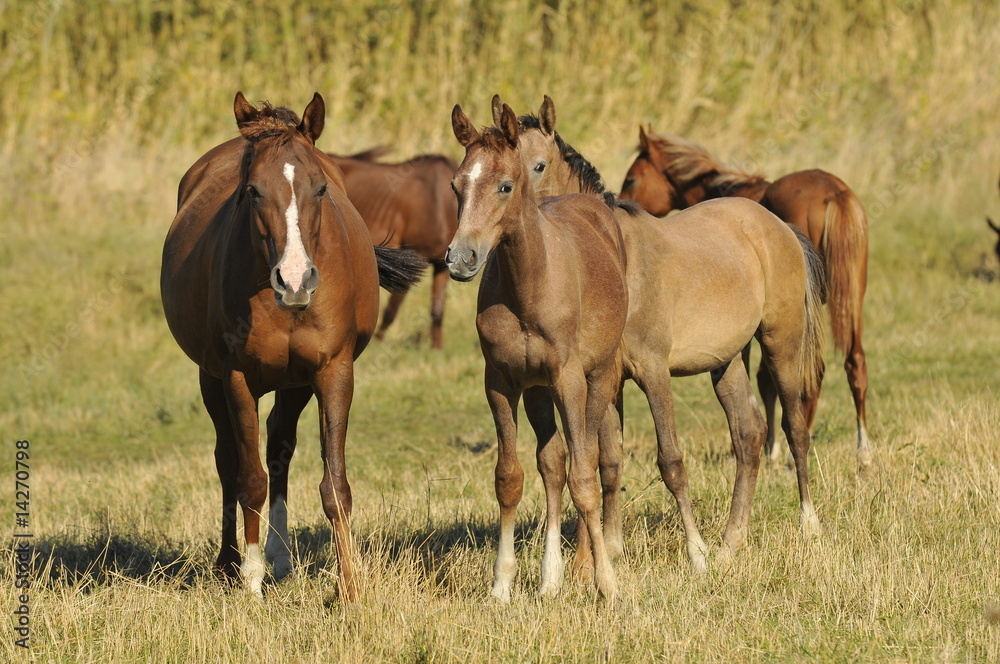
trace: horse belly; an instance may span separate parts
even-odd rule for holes
[[[764,301],[753,289],[740,289],[729,297],[694,299],[679,303],[672,316],[670,358],[670,372],[676,375],[688,375],[706,372],[721,366],[736,356],[750,342],[760,325],[763,313]]]

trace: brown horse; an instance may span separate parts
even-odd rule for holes
[[[862,469],[868,468],[873,460],[866,422],[867,364],[862,342],[863,324],[863,303],[867,281],[868,247],[868,222],[862,203],[844,182],[832,174],[819,170],[801,171],[787,175],[772,183],[761,177],[722,165],[700,146],[676,137],[648,133],[640,127],[639,155],[628,171],[622,187],[621,198],[634,200],[655,215],[664,215],[672,209],[682,209],[706,199],[728,196],[746,197],[755,200],[807,235],[823,255],[827,278],[828,305],[835,348],[846,355],[844,366],[852,393],[857,417],[857,458]],[[763,367],[757,377],[767,414],[768,434],[766,448],[771,459],[777,459],[779,452],[774,439],[774,386]],[[811,431],[819,395],[818,391],[806,403],[807,419]]]
[[[571,458],[568,480],[594,562],[594,577],[599,592],[610,601],[617,593],[617,580],[606,549],[599,512],[600,494],[595,477],[599,464],[598,429],[618,388],[621,370],[620,344],[628,306],[620,231],[608,207],[592,197],[576,195],[538,200],[518,153],[519,134],[516,116],[508,106],[501,110],[499,126],[477,131],[458,105],[452,113],[453,131],[467,152],[453,182],[459,204],[460,224],[445,258],[453,278],[466,282],[482,271],[476,322],[485,361],[485,387],[499,438],[495,485],[500,510],[500,536],[491,595],[508,602],[516,567],[514,552],[514,516],[523,490],[523,472],[516,454],[518,403],[523,393],[526,412],[537,436],[537,462],[547,494],[545,551],[543,556],[540,593],[556,594],[562,582],[560,522],[562,490],[567,478],[564,448],[556,433],[553,404],[559,411]]]
[[[348,196],[366,223],[374,241],[392,247],[405,247],[416,251],[432,265],[434,274],[431,297],[431,341],[434,348],[442,348],[442,330],[448,274],[443,258],[457,227],[457,205],[449,186],[457,166],[443,155],[421,155],[401,163],[389,164],[376,161],[387,149],[376,148],[347,157],[328,154],[343,171]],[[404,297],[404,293],[393,293],[385,309],[375,338],[382,339],[398,312]]]
[[[668,219],[655,218],[635,206],[616,202],[605,190],[598,171],[555,132],[555,108],[547,96],[537,116],[520,116],[521,156],[538,189],[554,194],[577,191],[605,198],[620,225],[626,249],[629,310],[624,332],[625,378],[632,378],[647,396],[657,433],[659,467],[663,481],[676,499],[685,529],[688,556],[696,571],[705,571],[707,549],[697,527],[690,501],[686,473],[676,439],[670,378],[709,372],[719,401],[726,413],[737,462],[737,473],[728,524],[723,537],[725,556],[744,546],[765,430],[745,369],[745,355],[752,337],[759,339],[765,361],[776,377],[784,414],[782,425],[792,445],[800,492],[800,524],[806,535],[818,533],[819,523],[809,495],[807,464],[809,436],[799,395],[802,390],[817,390],[822,349],[821,319],[823,290],[822,261],[809,241],[756,203],[732,199],[707,202]],[[601,430],[601,471],[609,542],[621,541],[620,490],[621,423],[613,415]]]
[[[348,600],[356,595],[349,524],[352,502],[345,466],[344,446],[354,381],[353,363],[371,338],[377,320],[379,278],[395,274],[399,288],[420,278],[411,260],[399,252],[374,247],[364,224],[344,193],[342,177],[335,164],[313,146],[325,124],[325,102],[317,92],[300,120],[292,111],[267,105],[257,110],[238,92],[233,106],[241,136],[212,149],[190,168],[179,184],[178,210],[164,244],[160,290],[168,326],[183,350],[199,366],[202,397],[216,429],[215,459],[222,487],[222,541],[216,567],[227,579],[242,576],[248,589],[260,598],[265,568],[259,543],[260,515],[268,490],[268,477],[260,463],[258,449],[258,399],[267,392],[276,390],[275,405],[268,419],[267,461],[270,474],[270,531],[265,549],[277,579],[291,572],[286,517],[287,471],[295,447],[297,418],[313,393],[318,396],[324,473],[320,488],[324,510],[333,527],[340,570],[340,593]],[[247,557],[242,563],[237,541],[237,503],[242,509]]]

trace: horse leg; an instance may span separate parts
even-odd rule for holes
[[[844,363],[857,415],[857,435],[858,439],[857,456],[859,467],[863,471],[869,468],[873,462],[873,458],[870,441],[866,426],[866,396],[868,385],[868,376],[865,353],[861,341],[862,330],[860,325],[854,332],[851,345]]]
[[[431,298],[431,340],[433,349],[441,349],[443,345],[443,321],[445,306],[446,287],[449,280],[449,273],[446,264],[442,261],[436,260],[431,262],[433,267],[433,276]]]
[[[657,462],[664,483],[675,498],[685,531],[686,545],[689,560],[695,572],[699,574],[707,572],[707,548],[698,529],[688,491],[688,480],[681,453],[677,445],[674,413],[669,374],[666,370],[659,370],[635,379],[647,397],[656,430],[658,447]]]
[[[607,413],[609,404],[616,393],[617,377],[608,369],[598,369],[585,377],[581,367],[565,367],[553,384],[552,393],[566,432],[570,457],[569,485],[572,498],[589,536],[594,563],[594,578],[599,592],[609,602],[615,600],[618,591],[616,575],[607,553],[600,516],[600,493],[596,479],[599,463],[598,430]]]
[[[769,463],[779,463],[783,446],[777,443],[775,420],[777,393],[773,379],[765,363],[761,361],[757,374],[757,382],[764,408],[767,431],[764,447],[764,453]]]
[[[536,456],[537,466],[545,487],[546,497],[545,546],[542,561],[540,595],[556,595],[562,585],[563,571],[563,562],[561,550],[561,530],[562,494],[566,481],[566,457],[565,446],[556,426],[553,402],[547,389],[543,387],[532,387],[524,392],[524,404],[527,418],[535,433],[537,441]]]
[[[738,356],[726,365],[712,371],[711,375],[716,395],[726,414],[736,458],[736,475],[729,519],[723,538],[723,555],[731,555],[744,546],[746,542],[752,501],[756,486],[761,450],[766,433],[764,421],[760,414],[743,361],[742,356]]]
[[[382,320],[376,335],[376,339],[380,341],[383,340],[387,330],[396,317],[405,295],[401,293],[392,293],[387,304],[382,316]]]
[[[605,545],[609,558],[613,560],[620,556],[623,550],[621,499],[622,423],[623,419],[621,387],[614,403],[608,405],[607,412],[601,423],[598,434],[599,466],[603,498],[602,517]],[[581,515],[578,519],[577,538],[577,546],[573,566],[573,576],[584,583],[592,583],[594,576],[594,560],[589,532]]]
[[[212,420],[216,433],[215,459],[222,490],[222,538],[220,551],[215,566],[216,573],[232,582],[238,579],[241,561],[241,557],[237,541],[237,496],[236,483],[239,459],[235,437],[222,382],[200,369],[199,381],[204,404]]]
[[[311,386],[280,389],[275,394],[275,402],[267,421],[267,466],[270,477],[268,534],[265,546],[265,557],[272,562],[272,574],[277,581],[291,574],[292,569],[287,522],[287,499],[288,471],[297,443],[296,433],[298,418],[312,396]]]
[[[802,380],[798,364],[798,355],[801,336],[783,335],[776,329],[770,333],[762,335],[760,339],[764,360],[768,365],[775,382],[782,411],[782,427],[789,444],[796,472],[800,501],[800,527],[806,536],[818,535],[820,530],[819,520],[810,498],[808,474],[808,454],[810,446],[810,435],[806,422],[802,398]]]
[[[234,433],[239,462],[236,483],[237,498],[242,508],[246,557],[242,564],[241,571],[245,586],[257,597],[262,599],[262,586],[265,568],[259,541],[260,535],[260,514],[266,499],[268,478],[260,461],[259,454],[257,398],[251,393],[244,373],[228,368],[222,381]]]
[[[321,449],[324,471],[319,488],[325,515],[330,520],[333,530],[340,576],[338,590],[340,597],[349,602],[357,599],[358,589],[354,574],[354,557],[350,529],[350,519],[353,503],[346,467],[345,448],[349,414],[354,392],[354,371],[352,354],[348,352],[331,360],[328,366],[314,376],[313,385],[318,400]]]
[[[517,457],[516,445],[517,439],[517,407],[521,392],[507,383],[501,374],[487,365],[485,376],[485,391],[493,416],[498,438],[498,456],[495,472],[495,490],[499,506],[500,518],[500,530],[497,557],[494,567],[494,579],[491,595],[503,602],[510,602],[511,588],[517,569],[514,547],[514,523],[516,509],[522,497],[524,473]]]
[[[619,384],[617,395],[609,407],[598,432],[599,448],[599,467],[603,498],[603,524],[606,550],[613,561],[623,553],[623,532],[621,502],[621,468],[623,456],[623,384]]]

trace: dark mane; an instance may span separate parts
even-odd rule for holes
[[[720,162],[701,146],[677,136],[649,133],[649,139],[664,157],[665,165],[670,177],[680,188],[685,189],[700,181],[703,187],[714,196],[728,196],[741,189],[760,185],[767,182],[764,176],[757,174],[751,174],[729,165]],[[649,154],[639,145],[640,154]]]
[[[285,107],[273,107],[269,102],[265,101],[252,121],[238,124],[242,136],[252,143],[269,138],[290,137],[302,121],[295,112]]]
[[[582,193],[599,194],[606,194],[606,187],[602,177],[597,169],[575,149],[563,140],[556,131],[554,137],[561,155],[573,174],[578,178]],[[541,129],[539,118],[533,115],[523,115],[518,118],[519,125],[522,130],[531,129]]]

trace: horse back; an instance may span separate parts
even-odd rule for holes
[[[812,169],[789,174],[777,180],[769,186],[760,202],[765,207],[784,221],[800,229],[817,247],[821,245],[825,224],[827,206],[839,197],[855,195],[839,177],[818,169]]]
[[[456,167],[448,158],[436,155],[424,155],[399,164],[389,164],[346,158],[333,158],[344,170],[346,191],[367,225],[373,242],[393,247],[405,247],[413,250],[428,259],[443,259],[447,247],[457,228],[457,204],[449,186]]]

